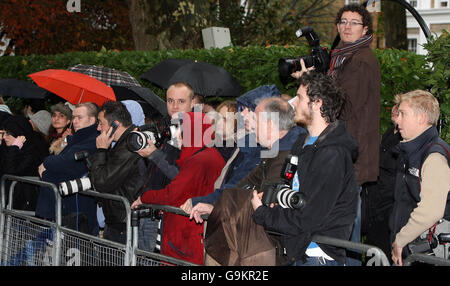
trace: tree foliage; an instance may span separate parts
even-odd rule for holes
[[[335,25],[330,25],[336,11],[334,7],[336,0],[249,0],[245,1],[235,0],[186,0],[182,1],[128,0],[131,21],[136,49],[141,50],[155,50],[181,48],[203,48],[202,29],[213,26],[218,27],[226,27],[230,29],[232,45],[239,46],[277,44],[293,44],[297,42],[295,32],[298,28],[308,25],[313,26],[323,41],[331,43]]]
[[[132,27],[135,46],[137,50],[157,50],[183,48],[186,49],[203,47],[202,40],[202,29],[211,25],[211,16],[210,9],[212,0],[188,0],[180,1],[170,0],[166,1],[148,0],[127,0],[129,11],[129,15]]]
[[[100,50],[103,45],[110,49],[134,49],[126,2],[119,0],[85,1],[81,1],[81,13],[71,13],[67,11],[67,0],[42,0],[38,1],[26,0],[2,0],[0,4],[0,26],[5,34],[11,41],[5,54],[11,53],[14,45],[14,53],[18,55],[41,54],[53,54],[71,51],[79,51]]]
[[[334,0],[257,0],[246,0],[241,5],[241,1],[229,0],[220,0],[217,5],[211,7],[217,15],[215,25],[230,27],[233,44],[243,46],[251,44],[255,45],[278,44],[295,44],[297,40],[294,32],[302,26],[312,26],[319,35],[320,39],[325,42],[331,43],[335,28],[333,22],[336,11],[336,6],[338,1]]]

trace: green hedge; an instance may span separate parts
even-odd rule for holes
[[[140,79],[140,75],[157,63],[168,58],[190,58],[221,66],[227,70],[239,81],[244,92],[265,84],[276,84],[281,92],[295,95],[296,89],[292,84],[286,88],[279,82],[277,64],[280,57],[291,57],[308,54],[308,46],[270,46],[266,47],[250,46],[218,49],[147,51],[122,51],[76,52],[45,56],[37,55],[26,56],[0,57],[0,78],[7,78],[30,79],[26,76],[31,73],[47,69],[65,69],[78,63],[98,65],[102,65],[129,72],[144,86],[148,87],[161,97],[165,99],[165,91],[144,80]],[[432,74],[425,57],[405,51],[395,50],[374,50],[380,63],[382,76],[381,132],[385,131],[390,124],[390,109],[395,94],[416,89],[427,89]]]

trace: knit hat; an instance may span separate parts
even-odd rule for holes
[[[51,106],[51,111],[52,115],[55,111],[57,111],[63,114],[70,120],[72,119],[72,112],[71,108],[67,105],[64,104],[60,102],[61,103],[54,104],[56,105]]]
[[[45,135],[48,135],[50,124],[51,126],[51,115],[48,111],[44,110],[41,110],[36,113],[29,116],[30,119],[33,123],[39,130],[41,132]]]

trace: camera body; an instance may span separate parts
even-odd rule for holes
[[[296,33],[297,37],[305,36],[311,49],[310,55],[308,55],[292,58],[280,58],[278,64],[278,68],[280,80],[284,86],[285,85],[294,78],[290,75],[297,71],[301,70],[301,65],[300,60],[303,59],[306,67],[307,68],[314,66],[315,70],[318,72],[325,72],[328,70],[330,63],[330,56],[326,47],[320,47],[320,41],[317,34],[314,31],[312,27],[307,26],[299,29]]]
[[[265,205],[269,205],[272,203],[277,203],[284,208],[300,209],[304,207],[305,201],[301,193],[297,191],[292,190],[290,183],[294,177],[295,173],[297,169],[298,161],[298,157],[293,155],[288,155],[286,158],[280,174],[282,179],[282,182],[273,182],[265,183],[263,187],[263,193],[262,203]]]
[[[171,139],[172,135],[171,124],[165,120],[160,121],[153,121],[146,125],[141,126],[135,131],[131,131],[126,140],[127,145],[128,149],[132,152],[137,152],[149,146],[147,140],[150,139],[156,148],[160,148],[163,143]]]

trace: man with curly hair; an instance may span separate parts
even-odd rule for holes
[[[349,103],[340,118],[345,121],[347,130],[356,140],[358,144],[358,157],[355,163],[355,173],[358,184],[361,188],[363,198],[369,195],[369,191],[376,192],[376,182],[378,178],[379,168],[380,122],[380,100],[381,78],[380,70],[377,58],[370,48],[373,37],[373,33],[371,15],[363,5],[352,4],[345,6],[338,11],[335,22],[340,38],[340,42],[331,52],[331,61],[328,75],[335,79],[346,95],[346,99]],[[361,208],[359,206],[351,241],[359,242],[361,238],[361,229],[365,229],[361,224]],[[348,253],[350,257],[355,257],[347,262],[351,265],[361,265],[359,254]],[[365,204],[361,207],[365,210]]]
[[[298,167],[292,183],[292,189],[298,191],[306,199],[303,208],[283,208],[280,204],[272,207],[263,205],[262,201],[263,193],[255,190],[251,201],[254,211],[253,216],[255,223],[262,225],[267,231],[274,231],[282,234],[282,245],[285,249],[288,264],[296,266],[325,265],[345,265],[345,250],[324,244],[316,243],[311,240],[314,235],[323,235],[345,240],[350,238],[352,225],[356,216],[358,188],[355,177],[353,162],[357,154],[357,143],[347,132],[344,123],[338,119],[344,104],[344,99],[341,91],[330,77],[316,72],[312,72],[301,77],[298,82],[300,87],[292,104],[295,108],[295,121],[306,126],[308,134],[301,134],[291,150],[291,154],[298,156]]]

